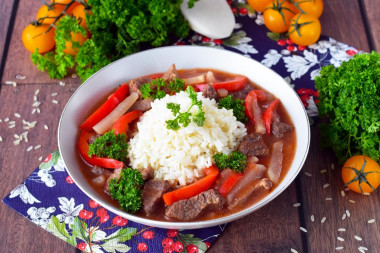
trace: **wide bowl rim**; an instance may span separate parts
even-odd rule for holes
[[[162,221],[145,218],[127,213],[115,206],[93,197],[88,191],[85,186],[79,183],[72,170],[65,161],[65,152],[62,153],[62,126],[66,111],[76,96],[82,89],[86,89],[88,84],[102,72],[112,67],[129,58],[147,55],[160,50],[199,50],[222,51],[224,53],[246,58],[245,56],[235,52],[208,47],[189,45],[185,45],[181,46],[169,46],[145,50],[119,59],[107,65],[95,73],[77,88],[66,104],[61,114],[58,126],[58,147],[62,160],[65,165],[66,170],[75,183],[78,188],[90,198],[95,200],[102,206],[112,212],[135,222],[160,228],[179,229],[193,229],[209,227],[224,224],[243,217],[250,214],[266,205],[279,196],[295,179],[301,170],[306,160],[309,151],[310,143],[310,126],[307,113],[304,107],[302,106],[304,119],[306,119],[307,128],[305,133],[306,135],[306,145],[297,169],[289,179],[288,177],[288,183],[285,185],[268,199],[263,199],[251,206],[238,212],[219,218],[209,220],[199,221],[178,222],[174,221]],[[273,75],[283,79],[280,75],[273,70],[265,66],[259,62],[253,59],[248,59],[256,63],[261,65],[271,72]],[[302,105],[302,101],[300,99],[295,90],[289,87],[289,89],[297,99],[299,104]],[[281,183],[276,188],[280,187]]]

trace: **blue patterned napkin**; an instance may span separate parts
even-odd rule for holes
[[[81,250],[89,252],[204,252],[223,230],[225,226],[218,226],[205,229],[180,231],[149,227],[127,220],[108,211],[85,195],[73,182],[66,170],[58,152],[53,152],[40,165],[23,183],[15,188],[3,201],[18,212],[43,228]],[[232,10],[235,14],[237,23],[232,36],[223,40],[217,39],[213,40],[198,34],[194,34],[188,38],[177,41],[175,45],[203,45],[237,52],[256,60],[280,74],[299,95],[310,117],[314,117],[318,115],[316,104],[318,94],[314,86],[314,77],[318,75],[322,66],[332,64],[337,67],[344,61],[349,60],[355,54],[361,52],[354,48],[326,37],[321,37],[317,43],[307,47],[297,46],[287,39],[282,39],[277,35],[268,32],[263,23],[262,13],[254,13],[244,1],[236,1],[231,4]]]

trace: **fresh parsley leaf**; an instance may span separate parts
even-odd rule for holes
[[[195,3],[200,0],[189,0],[188,4],[188,8],[193,8]]]
[[[122,169],[119,181],[115,178],[110,181],[109,190],[111,197],[119,202],[120,207],[127,212],[132,213],[132,214],[136,212],[141,209],[142,205],[142,191],[141,189],[144,184],[144,180],[140,171],[130,168]]]
[[[183,79],[174,79],[174,81],[171,81],[169,84],[169,89],[171,90],[171,94],[172,94],[182,91],[184,89],[185,83]]]
[[[150,84],[148,83],[144,84],[143,84],[140,89],[141,93],[142,93],[142,97],[145,99],[148,99],[151,95],[152,91],[150,87]]]
[[[112,131],[107,132],[103,135],[95,139],[95,141],[89,145],[89,150],[88,154],[90,157],[94,155],[98,157],[105,157],[114,159],[120,161],[125,162],[127,158],[128,150],[127,138],[124,133],[115,135],[114,130],[110,130]]]
[[[359,154],[367,155],[378,162],[380,161],[380,72],[380,55],[376,52],[355,55],[351,60],[342,63],[340,67],[336,68],[331,65],[323,67],[319,76],[315,78],[315,84],[319,94],[319,102],[317,103],[319,114],[325,121],[320,124],[322,135],[326,145],[332,148],[340,163],[342,163],[348,158],[354,155]]]
[[[205,122],[205,113],[202,109],[202,101],[198,100],[197,98],[197,94],[194,90],[192,86],[188,86],[186,90],[186,92],[191,100],[192,104],[191,105],[186,112],[181,113],[180,110],[180,104],[170,103],[167,104],[167,108],[171,110],[174,116],[176,116],[177,117],[172,120],[168,120],[166,121],[167,127],[168,129],[177,130],[180,128],[180,123],[183,127],[187,127],[190,123],[192,118],[193,122],[199,126],[203,126]],[[198,109],[197,113],[193,115],[190,111],[194,105],[198,107]]]
[[[240,99],[233,99],[232,95],[228,95],[228,96],[219,100],[218,104],[218,108],[225,108],[229,110],[231,109],[233,110],[233,114],[236,118],[237,120],[242,122],[244,123],[248,121],[248,119],[246,115],[245,114],[244,100]]]
[[[156,78],[158,79],[154,79],[149,83],[143,84],[140,90],[142,93],[143,98],[146,99],[150,97],[152,97],[153,100],[158,99],[164,98],[166,94],[165,89],[167,87],[171,90],[170,94],[183,90],[185,83],[184,85],[184,80],[180,79],[174,79],[174,81],[169,82],[168,86],[162,78]]]
[[[240,173],[244,170],[247,163],[247,156],[242,153],[238,151],[233,151],[232,153],[228,155],[221,153],[215,154],[213,157],[216,166],[221,170],[228,168]]]

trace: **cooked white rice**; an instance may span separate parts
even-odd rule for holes
[[[234,117],[232,110],[218,109],[215,100],[203,97],[201,93],[198,93],[198,99],[203,103],[202,108],[205,113],[205,123],[203,127],[199,127],[193,121],[186,127],[182,127],[176,131],[168,129],[165,121],[174,119],[172,112],[165,106],[170,102],[180,104],[181,108],[181,112],[187,111],[191,105],[191,101],[186,92],[180,92],[173,96],[168,95],[163,98],[152,102],[152,109],[145,113],[138,124],[138,132],[131,140],[129,146],[129,152],[128,156],[130,160],[132,168],[141,170],[150,166],[154,169],[154,178],[167,180],[174,186],[178,185],[183,186],[192,183],[198,178],[204,176],[204,168],[211,166],[214,154],[222,152],[228,154],[235,150],[243,137],[246,135],[246,127]],[[195,115],[198,109],[198,106],[193,106],[192,111]]]

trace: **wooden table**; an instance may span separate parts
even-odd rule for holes
[[[340,170],[331,152],[321,149],[318,127],[312,127],[311,147],[308,158],[300,174],[287,190],[274,201],[260,210],[246,217],[231,223],[208,252],[289,252],[293,249],[299,252],[334,252],[337,246],[344,246],[343,252],[358,252],[358,246],[365,246],[372,252],[380,252],[380,203],[379,192],[366,197],[350,192],[345,192],[340,178]],[[9,118],[16,121],[16,127],[9,130],[7,122],[0,123],[0,136],[4,137],[0,145],[0,182],[2,199],[29,175],[39,163],[38,158],[46,155],[57,147],[57,126],[61,111],[75,89],[80,83],[80,79],[69,77],[64,80],[65,86],[59,85],[59,81],[49,79],[46,74],[40,72],[32,65],[29,54],[23,47],[21,41],[21,32],[28,22],[34,19],[41,1],[15,0],[6,0],[0,2],[0,60],[0,78],[1,82],[0,105],[0,119]],[[321,18],[323,33],[337,40],[356,47],[365,51],[380,50],[380,11],[379,0],[325,0],[325,9]],[[76,252],[76,249],[25,219],[5,205],[0,204],[0,244],[1,252]],[[13,113],[19,113],[22,118],[30,122],[36,120],[37,124],[28,134],[29,142],[13,146],[14,135],[24,132],[21,120],[15,117]],[[32,114],[33,95],[39,89],[38,99],[43,103],[39,106],[41,113]],[[25,152],[29,145],[43,145],[40,149]],[[17,81],[17,87],[5,84],[8,81]],[[347,209],[351,217],[341,220]],[[375,223],[367,224],[368,219],[376,219]],[[338,228],[346,228],[346,232],[338,232]],[[361,237],[362,241],[354,240],[355,235]],[[307,228],[307,233],[301,231],[300,227]],[[58,97],[52,97],[50,93],[58,93]],[[294,203],[301,203],[300,207],[293,207]],[[52,103],[53,98],[57,100],[58,104]],[[325,216],[325,222],[320,222]],[[338,236],[345,240],[340,241]]]

